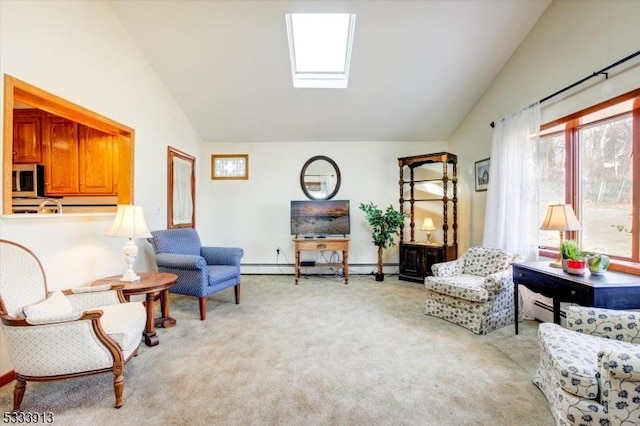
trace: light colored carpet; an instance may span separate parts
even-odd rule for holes
[[[241,305],[234,305],[232,289],[210,298],[207,321],[198,320],[197,299],[171,294],[171,314],[178,321],[175,328],[159,329],[160,344],[154,348],[141,345],[139,353],[125,368],[124,407],[115,410],[111,374],[46,383],[28,382],[22,408],[25,412],[53,411],[56,424],[73,425],[141,424],[145,425],[554,425],[544,396],[531,382],[539,358],[535,322],[522,323],[517,337],[512,325],[480,337],[461,327],[423,314],[424,287],[389,276],[380,284],[371,276],[352,276],[348,286],[338,277],[304,277],[296,287],[291,276],[243,276]],[[3,411],[12,409],[13,383],[0,389],[0,406]]]

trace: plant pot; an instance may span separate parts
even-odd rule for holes
[[[610,258],[605,255],[598,254],[588,258],[588,268],[592,276],[593,275],[604,275],[605,271],[607,270],[610,263]]]
[[[572,259],[568,259],[566,260],[567,268],[567,272],[571,274],[582,275],[585,273],[585,270],[587,263],[586,259],[580,259],[576,260]]]
[[[375,280],[378,281],[384,281],[384,274],[380,274],[376,273],[375,276]]]

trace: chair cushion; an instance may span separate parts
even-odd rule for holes
[[[51,293],[46,299],[36,304],[23,306],[23,315],[31,321],[40,322],[44,322],[65,316],[72,313],[72,306],[68,299],[59,289]]]
[[[100,319],[100,323],[105,333],[111,337],[120,347],[125,357],[128,357],[139,345],[141,341],[141,335],[146,323],[146,310],[141,302],[130,302],[100,307],[95,309],[103,311],[103,315]]]
[[[226,265],[209,265],[208,268],[210,272],[209,275],[209,285],[212,286],[216,284],[230,280],[238,276],[240,272],[240,268],[236,266]]]
[[[541,348],[548,356],[559,380],[559,384],[565,391],[574,395],[590,399],[597,399],[598,393],[600,376],[598,372],[598,351],[613,349],[624,351],[636,351],[639,347],[633,344],[589,335],[566,329],[556,324],[548,323],[541,323],[538,330],[538,338]]]
[[[509,253],[502,250],[483,247],[471,247],[464,255],[464,273],[473,275],[484,276],[505,270],[509,265],[513,257]]]
[[[488,299],[488,293],[484,285],[484,277],[466,274],[449,277],[427,277],[425,281],[425,287],[429,290],[454,297],[477,302],[486,302]]]

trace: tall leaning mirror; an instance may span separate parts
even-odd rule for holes
[[[167,217],[167,228],[195,228],[195,157],[168,146],[167,168],[168,172]]]
[[[341,178],[340,171],[336,163],[329,157],[319,155],[311,158],[303,165],[300,176],[300,182],[301,188],[306,197],[312,200],[328,200],[334,197],[338,192],[341,182]]]

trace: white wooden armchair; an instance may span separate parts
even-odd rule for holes
[[[115,408],[123,406],[124,364],[137,353],[146,319],[146,312],[141,302],[126,303],[119,286],[80,288],[48,293],[44,271],[40,262],[30,250],[16,243],[0,239],[0,316],[7,349],[16,374],[16,383],[14,391],[14,411],[19,411],[26,387],[26,381],[43,381],[64,379],[111,371],[114,376]]]

